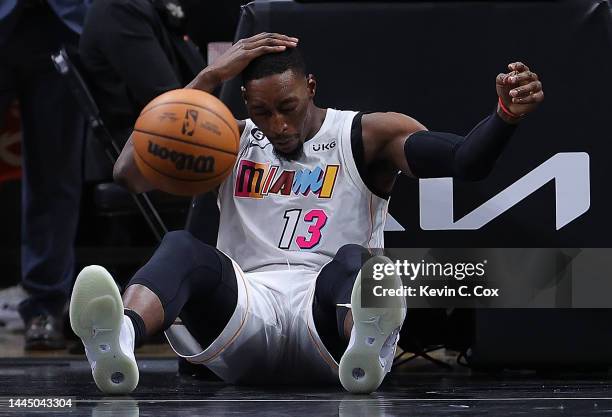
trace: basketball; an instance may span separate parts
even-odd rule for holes
[[[171,194],[191,196],[207,192],[219,185],[230,173],[236,160],[239,142],[239,130],[234,117],[230,111],[219,99],[208,93],[193,89],[177,89],[165,93],[152,100],[141,112],[136,122],[132,136],[135,150],[134,159],[140,171],[149,182],[157,188]]]

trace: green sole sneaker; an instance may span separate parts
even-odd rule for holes
[[[75,334],[80,337],[85,347],[85,352],[92,368],[92,372],[95,383],[102,392],[109,394],[126,394],[131,392],[136,388],[139,378],[139,373],[134,354],[134,331],[130,319],[124,315],[123,303],[118,288],[109,272],[101,266],[92,265],[84,268],[77,277],[70,302],[69,314],[71,327]]]
[[[406,314],[406,302],[404,297],[396,298],[386,297],[382,299],[384,306],[375,308],[369,308],[363,307],[361,301],[362,289],[361,271],[357,276],[351,295],[351,308],[354,324],[348,347],[341,359],[339,366],[339,372],[340,382],[346,390],[352,393],[371,393],[379,387],[392,365],[401,327]],[[387,277],[394,288],[401,288],[402,282],[400,276],[394,275]],[[388,258],[380,256],[372,259],[377,262],[392,263]]]

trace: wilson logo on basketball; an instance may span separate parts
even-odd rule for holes
[[[196,126],[198,115],[198,110],[188,109],[187,108],[183,122],[182,128],[182,132],[184,135],[193,136]]]
[[[168,149],[150,141],[148,143],[148,152],[153,155],[163,160],[169,160],[174,163],[176,169],[180,171],[186,170],[193,171],[197,173],[210,173],[214,171],[215,158],[211,156],[200,156],[196,157],[193,155],[183,153]]]

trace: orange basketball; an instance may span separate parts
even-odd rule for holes
[[[223,103],[211,94],[196,89],[177,89],[165,93],[152,100],[142,111],[136,122],[132,136],[135,150],[134,158],[138,167],[147,180],[159,189],[172,194],[183,195],[195,195],[209,191],[218,185],[230,174],[235,162],[239,144],[239,131],[234,116]]]

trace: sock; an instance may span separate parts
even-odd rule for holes
[[[142,318],[139,314],[132,310],[128,309],[124,309],[124,314],[130,318],[132,322],[134,328],[135,336],[135,342],[134,340],[135,349],[141,346],[144,342],[146,338],[146,331],[144,322]]]
[[[349,310],[349,308],[344,306],[337,306],[336,309],[336,315],[338,334],[340,336],[341,340],[347,340],[347,337],[344,330],[344,326],[347,314],[348,314]],[[350,299],[349,297],[349,301],[350,303]]]
[[[354,280],[346,279],[338,289],[333,301],[336,307],[336,321],[338,334],[342,340],[347,340],[344,330],[344,323],[349,310],[348,306],[351,302],[351,297],[354,284]]]

